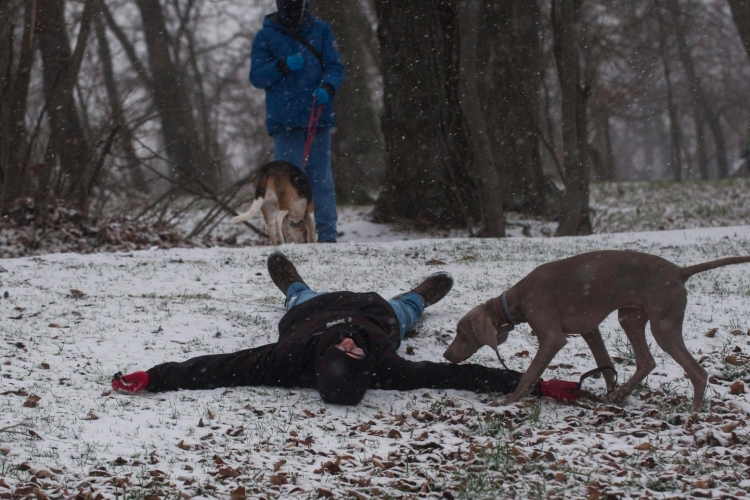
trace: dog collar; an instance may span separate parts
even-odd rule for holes
[[[518,324],[513,318],[509,310],[507,303],[506,294],[505,290],[500,297],[496,297],[492,300],[494,309],[497,316],[501,321],[501,326],[510,325],[512,329]]]

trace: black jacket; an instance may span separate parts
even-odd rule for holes
[[[329,333],[344,325],[355,325],[366,339],[368,355],[375,357],[375,368],[369,388],[391,390],[409,390],[423,388],[458,389],[482,392],[489,391],[507,394],[514,390],[522,374],[515,371],[490,368],[474,364],[455,364],[424,361],[416,362],[403,359],[395,352],[400,344],[395,313],[387,301],[375,293],[334,292],[318,296],[291,309],[279,322],[279,342],[228,354],[199,356],[181,363],[171,362],[158,365],[148,370],[149,380],[148,391],[155,392],[183,389],[208,389],[238,386],[260,386],[317,388],[314,367],[315,357],[323,351],[323,343],[331,344],[340,337]]]

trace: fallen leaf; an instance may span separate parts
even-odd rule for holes
[[[730,332],[731,335],[736,336],[744,335],[744,331],[743,333],[742,331],[737,329]]]
[[[527,456],[518,448],[514,446],[511,449],[511,451],[514,456],[516,461],[520,464],[524,464],[529,462],[529,460]]]
[[[31,394],[28,398],[23,404],[24,407],[33,408],[37,407],[37,403],[41,400],[41,397]]]
[[[201,417],[197,426],[198,427],[204,427],[205,425]]]
[[[85,420],[98,420],[99,418],[97,415],[90,411],[84,419]]]
[[[288,484],[288,480],[285,474],[283,473],[278,473],[280,474],[275,474],[270,477],[270,481],[272,485],[278,486],[285,485],[283,484]]]
[[[745,393],[745,387],[743,382],[739,381],[736,381],[730,385],[730,394],[737,395]]]
[[[425,262],[425,265],[445,265],[445,262],[442,261],[437,259],[432,259],[430,260]]]
[[[322,468],[327,471],[331,474],[337,474],[341,472],[340,464],[342,459],[340,457],[336,459],[336,462],[328,461],[322,463]]]
[[[39,366],[44,369],[50,369],[50,364],[45,362],[44,362]]]
[[[407,346],[406,350],[406,354],[409,355],[414,355],[415,353],[415,351],[413,347],[411,346]]]
[[[726,433],[729,433],[735,429],[739,426],[739,422],[734,421],[736,422],[731,422],[721,427],[721,430]]]
[[[286,464],[286,460],[282,460],[284,459],[281,460],[275,464],[273,468],[275,473],[278,472],[283,465]]]
[[[245,500],[246,498],[246,492],[245,487],[240,485],[235,489],[231,491],[231,500]]]
[[[716,334],[718,330],[717,328],[713,328],[709,330],[703,335],[706,337],[711,338],[715,337]]]
[[[207,411],[207,415],[210,420],[216,419],[215,418],[215,416],[209,408]]]
[[[734,366],[737,366],[743,364],[741,360],[737,356],[733,355],[730,355],[725,358],[725,362]]]
[[[61,326],[59,324],[55,323],[50,323],[48,326],[51,328],[61,328]]]
[[[402,438],[402,434],[396,429],[392,429],[388,432],[387,436],[388,438],[395,439],[400,439]]]
[[[82,297],[86,294],[85,293],[79,290],[75,289],[70,289],[70,290],[72,297],[77,299]]]
[[[44,469],[30,469],[30,473],[39,478],[44,479],[55,479],[56,477],[51,471]]]
[[[547,366],[548,371],[549,370],[557,370],[559,365],[551,364]]]
[[[529,351],[525,350],[515,353],[516,358],[517,357],[529,357]]]
[[[217,475],[218,476],[225,479],[238,477],[242,474],[231,466],[224,466],[219,469]],[[281,484],[286,484],[285,482]]]
[[[651,449],[651,447],[650,442],[644,442],[634,446],[634,449],[642,451],[647,451]]]

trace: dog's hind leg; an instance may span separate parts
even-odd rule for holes
[[[633,348],[636,360],[636,369],[632,377],[612,392],[605,399],[612,402],[620,402],[625,399],[646,376],[655,368],[656,364],[648,346],[645,335],[645,327],[649,319],[646,313],[642,310],[631,308],[625,308],[619,310],[618,320]]]
[[[277,232],[277,225],[276,221],[278,213],[277,204],[275,200],[267,199],[262,204],[261,209],[264,219],[267,233],[272,245],[278,245],[283,243],[283,236]]]
[[[313,213],[307,213],[305,216],[306,238],[306,243],[317,243],[317,238],[315,221]]]
[[[277,234],[279,238],[279,244],[285,243],[284,224],[284,220],[288,213],[288,210],[279,210],[276,216],[276,220],[275,221]]]
[[[581,335],[591,350],[597,365],[597,367],[609,366],[615,368],[607,350],[598,327],[596,329],[586,334]],[[603,373],[606,383],[608,392],[614,391],[615,378],[615,374],[606,369]]]
[[[706,371],[692,355],[685,346],[682,334],[682,327],[684,315],[684,305],[680,308],[674,307],[672,311],[658,311],[667,313],[651,319],[651,329],[657,344],[679,364],[685,371],[693,386],[694,391],[693,406],[693,411],[702,411],[704,397],[708,376]]]

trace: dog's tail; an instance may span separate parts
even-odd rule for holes
[[[743,257],[732,257],[720,259],[695,265],[682,268],[682,277],[686,280],[693,275],[698,273],[725,266],[735,264],[750,263],[750,256],[745,256]]]
[[[243,214],[237,216],[232,219],[232,221],[237,222],[242,222],[248,220],[254,216],[258,211],[262,205],[264,199],[261,197],[257,197],[254,201],[249,210]]]

